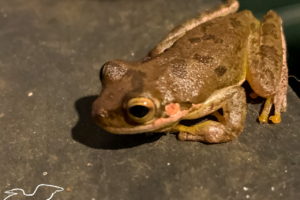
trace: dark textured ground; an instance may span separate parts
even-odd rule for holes
[[[220,1],[144,0],[29,0],[0,0],[0,164],[0,200],[5,197],[4,191],[17,187],[23,188],[31,193],[38,184],[45,183],[61,186],[66,190],[56,194],[53,199],[74,200],[123,199],[127,200],[152,199],[210,199],[214,200],[249,199],[277,199],[294,200],[300,198],[299,153],[300,148],[299,141],[300,105],[298,97],[290,89],[288,96],[288,112],[284,114],[282,125],[259,125],[256,121],[260,105],[250,105],[244,133],[236,140],[227,144],[211,145],[177,141],[174,134],[154,137],[134,136],[116,136],[101,132],[90,120],[89,115],[91,103],[100,89],[98,74],[101,64],[110,59],[117,58],[134,60],[143,56],[175,25],[203,10],[216,5]],[[43,200],[42,195],[50,191],[45,191],[37,198]]]

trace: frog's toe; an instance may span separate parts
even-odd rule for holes
[[[196,141],[200,139],[198,137],[200,136],[193,135],[187,132],[180,132],[178,135],[178,139],[182,141]]]
[[[274,115],[269,117],[269,121],[270,120],[275,124],[281,123],[281,115],[280,114],[276,114]]]
[[[188,140],[188,133],[186,132],[179,132],[178,137],[179,140],[184,141]]]
[[[268,115],[262,114],[261,114],[258,119],[260,123],[268,123]]]
[[[178,139],[182,141],[203,141],[204,139],[202,135],[194,135],[190,133],[186,132],[180,132],[178,135]]]

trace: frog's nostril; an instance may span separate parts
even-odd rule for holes
[[[106,110],[102,109],[100,111],[99,109],[98,115],[102,118],[106,118],[108,116],[108,112]]]
[[[98,120],[96,119],[107,118],[108,116],[108,112],[106,110],[102,109],[99,110],[95,112],[92,113],[94,114],[92,114],[95,119]]]

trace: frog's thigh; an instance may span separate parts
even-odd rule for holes
[[[247,80],[256,94],[267,99],[263,110],[259,118],[260,122],[267,122],[272,106],[275,105],[275,115],[270,118],[274,123],[280,123],[280,112],[284,111],[286,107],[287,77],[286,47],[284,35],[282,29],[282,19],[273,11],[269,11],[265,16],[261,26],[256,29],[250,39],[248,71],[247,72]]]
[[[164,39],[149,53],[151,57],[155,56],[161,53],[173,45],[175,41],[176,41],[181,37],[188,31],[203,23],[204,23],[218,17],[227,15],[231,13],[233,13],[237,11],[239,7],[239,4],[237,0],[226,0],[226,3],[220,6],[214,10],[205,12],[203,13],[199,16],[188,21],[176,28],[168,34],[166,38]]]
[[[209,143],[217,143],[226,142],[231,140],[235,138],[241,133],[243,129],[246,116],[246,101],[244,89],[240,87],[235,87],[229,90],[227,95],[226,93],[226,99],[223,99],[224,102],[223,107],[224,119],[220,122],[215,121],[211,120],[200,123],[193,126],[189,127],[182,125],[178,125],[178,129],[180,132],[178,136],[180,140],[199,141]],[[216,99],[217,102],[222,99]]]

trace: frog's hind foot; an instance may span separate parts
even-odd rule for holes
[[[270,105],[266,105],[270,103],[268,103],[268,98],[264,106],[263,110],[258,119],[260,123],[268,123],[269,121],[269,119],[272,123],[276,124],[281,123],[281,112],[275,111],[274,115],[270,115],[270,111],[271,111],[272,104]]]
[[[268,123],[270,119],[270,121],[275,124],[281,123],[281,112],[285,112],[286,110],[286,97],[285,93],[283,96],[280,92],[273,97],[271,97],[267,98],[262,111],[258,119],[260,123]],[[274,110],[275,110],[273,115],[270,114],[272,108],[274,104]]]
[[[273,100],[274,98],[272,97],[270,97],[266,99],[263,109],[258,119],[260,123],[268,123],[270,119],[273,123],[279,123],[281,122],[281,118],[280,113],[278,114],[277,112],[277,115],[271,116],[270,115],[273,104]]]

